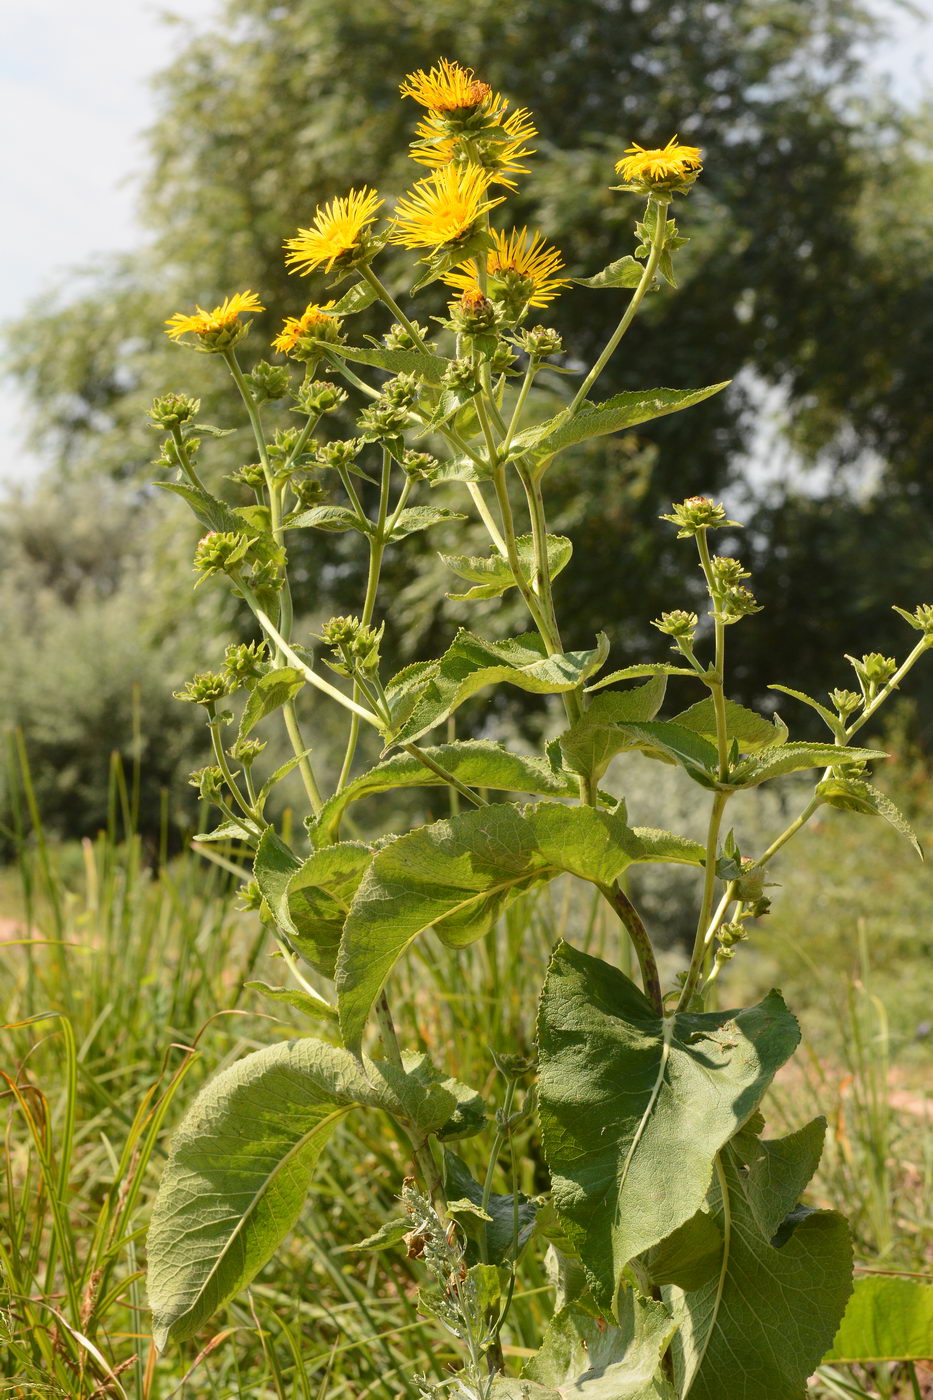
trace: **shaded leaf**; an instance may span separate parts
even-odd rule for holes
[[[202,1090],[175,1133],[153,1211],[148,1240],[150,1302],[153,1312],[153,1335],[158,1347],[193,1336],[216,1310],[249,1283],[296,1223],[317,1161],[337,1122],[357,1105],[382,1109],[424,1133],[436,1130],[456,1106],[454,1096],[435,1083],[427,1091],[402,1070],[381,1061],[361,1063],[345,1051],[316,1039],[301,1039],[265,1048],[228,1067]]]
[[[684,1291],[691,1291],[700,1287],[719,1271],[723,1242],[720,1230],[709,1214],[701,1209],[664,1240],[647,1252],[642,1261],[645,1274],[651,1285],[656,1286],[674,1284]]]
[[[667,681],[665,674],[651,676],[643,685],[623,691],[605,692],[594,697],[581,717],[558,737],[558,742],[564,766],[574,773],[599,779],[617,753],[633,747],[631,737],[619,726],[630,722],[651,720],[663,702]]]
[[[519,1192],[517,1219],[517,1247],[513,1248],[515,1231],[515,1201],[513,1195],[491,1194],[484,1213],[482,1209],[483,1188],[472,1176],[467,1166],[459,1156],[446,1149],[444,1155],[445,1177],[445,1191],[448,1198],[448,1212],[460,1221],[468,1240],[467,1260],[472,1263],[479,1258],[479,1239],[485,1234],[489,1262],[496,1264],[516,1259],[534,1231],[537,1206],[527,1197]],[[471,1209],[453,1209],[458,1198]]]
[[[578,785],[573,778],[556,772],[541,758],[517,754],[490,740],[471,740],[426,747],[422,752],[469,787],[556,797],[577,796]],[[334,839],[344,812],[349,805],[371,795],[398,788],[443,786],[445,781],[414,756],[402,754],[392,757],[355,779],[325,803],[317,819],[309,823],[309,833],[315,846],[329,844]]]
[[[498,642],[487,642],[462,628],[431,674],[409,717],[394,734],[393,743],[412,742],[447,718],[460,704],[488,685],[504,682],[536,694],[555,694],[573,689],[596,671],[605,659],[609,644],[602,635],[598,647],[590,650],[550,655],[538,634],[528,634]]]
[[[247,989],[257,991],[269,1000],[287,1005],[307,1015],[313,1020],[334,1022],[337,1018],[337,1010],[324,1000],[298,988],[284,987],[273,987],[261,981],[247,981],[244,985]]]
[[[591,808],[575,808],[544,802],[524,810],[507,804],[494,804],[409,832],[378,852],[362,881],[345,924],[337,966],[338,1002],[345,1045],[357,1051],[368,1014],[394,965],[414,939],[431,927],[448,947],[464,947],[488,932],[504,909],[525,891],[566,871],[608,885],[643,851],[638,838],[618,816]]]
[[[507,559],[494,550],[490,555],[478,557],[439,554],[441,559],[457,576],[478,585],[464,593],[451,593],[447,596],[456,601],[496,597],[515,586],[517,582]],[[552,581],[569,562],[572,554],[572,543],[567,537],[547,535],[547,552],[549,576]],[[524,535],[516,538],[515,542],[523,579],[530,585],[535,575],[535,556],[533,535]]]
[[[675,763],[684,768],[692,778],[703,786],[711,788],[717,786],[718,764],[718,752],[716,746],[702,736],[671,721],[652,721],[625,725],[625,731],[630,747],[638,748],[649,756]]]
[[[725,705],[727,734],[730,741],[734,739],[738,741],[740,750],[744,752],[784,743],[788,732],[784,723],[776,718],[774,722],[738,704],[727,699]],[[701,735],[715,739],[717,734],[715,707],[713,699],[709,697],[672,717],[672,722]]]
[[[629,1261],[665,1240],[704,1205],[716,1154],[754,1111],[773,1076],[799,1043],[799,1027],[776,991],[752,1009],[711,1013],[681,1013],[662,1020],[642,992],[619,970],[559,942],[547,974],[538,1017],[540,1116],[544,1154],[552,1175],[552,1198],[566,1230],[584,1258],[602,1306],[610,1306]]]
[[[802,1212],[778,1249],[761,1231],[738,1154],[728,1147],[721,1155],[707,1205],[723,1236],[722,1260],[715,1276],[700,1289],[686,1294],[674,1289],[671,1296],[681,1327],[672,1345],[676,1381],[685,1400],[762,1400],[805,1400],[808,1379],[831,1343],[851,1292],[851,1247],[845,1220],[832,1211]],[[801,1139],[797,1148],[803,1158],[811,1151],[810,1143]]]
[[[669,1382],[660,1374],[660,1363],[676,1327],[668,1310],[662,1302],[636,1297],[630,1288],[620,1298],[618,1326],[595,1316],[574,1303],[558,1312],[549,1323],[539,1352],[526,1364],[522,1375],[553,1389],[566,1400],[677,1400]]]
[[[586,687],[587,693],[595,692],[620,681],[658,675],[680,675],[697,677],[697,673],[692,668],[663,663],[643,663],[631,665],[613,672]]]

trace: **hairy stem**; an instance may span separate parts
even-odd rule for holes
[[[626,893],[617,884],[613,886],[603,885],[598,887],[605,898],[617,914],[627,931],[637,956],[645,993],[659,1014],[663,1016],[663,1000],[659,972],[652,944],[646,928],[640,916]]]

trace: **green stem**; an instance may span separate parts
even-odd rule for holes
[[[378,512],[375,533],[368,535],[369,547],[369,564],[366,589],[361,617],[362,626],[369,626],[372,620],[387,537],[386,529],[391,473],[391,459],[387,450],[383,448],[383,458]],[[346,784],[349,778],[358,743],[360,716],[352,713],[348,738],[336,791],[340,792]],[[345,483],[361,513],[360,504],[348,476]],[[360,693],[359,683],[354,681],[353,699],[358,702]]]
[[[650,938],[639,914],[624,891],[617,885],[612,886],[598,885],[599,890],[617,914],[627,931],[637,956],[645,992],[659,1014],[663,1016],[663,1000],[659,972]]]
[[[702,973],[706,950],[706,936],[710,918],[715,887],[719,832],[723,813],[730,794],[716,791],[713,798],[707,834],[704,884],[691,961],[676,1009],[678,1013],[688,1008]]]
[[[439,777],[454,790],[462,795],[475,806],[482,807],[489,805],[486,799],[462,782],[415,744],[401,744],[401,748],[415,758]]]
[[[656,215],[655,229],[649,254],[643,273],[624,315],[600,356],[581,385],[570,406],[571,415],[576,413],[630,326],[646,293],[652,285],[660,258],[663,251],[667,220],[667,201],[662,203],[652,196],[648,203],[648,210],[654,204]]]
[[[725,664],[725,625],[720,617],[715,578],[705,529],[697,532],[696,541],[701,562],[713,606],[715,643],[714,670],[717,680],[705,679],[711,693],[714,706],[719,767],[719,781],[725,782],[728,775],[728,732],[724,686]]]
[[[266,614],[253,599],[250,604],[260,626],[270,639],[281,651],[282,656],[314,686],[376,728],[381,729],[381,720],[369,710],[359,705],[316,673],[295,653]],[[244,596],[250,601],[249,595],[244,591]]]
[[[183,470],[195,487],[207,494],[206,489],[195,468],[189,456],[186,443],[180,429],[176,426],[171,429],[171,434],[175,445],[178,458]]]
[[[208,725],[211,735],[211,741],[217,765],[221,770],[229,791],[244,814],[249,820],[261,828],[254,810],[250,804],[240,791],[228,762],[219,733],[219,726],[223,722],[212,715]]]
[[[501,1114],[497,1116],[497,1132],[492,1146],[485,1176],[481,1201],[481,1209],[488,1214],[488,1207],[492,1192],[493,1179],[501,1150],[508,1137],[508,1125],[517,1084],[517,1080],[510,1078],[507,1082],[506,1091]],[[488,1246],[487,1229],[485,1225],[479,1240],[481,1262],[488,1263]]]
[[[527,397],[538,369],[538,361],[533,358],[530,358],[514,408],[501,445],[501,456],[506,457],[514,435],[518,428]]]
[[[505,540],[496,523],[482,494],[481,486],[477,483],[469,482],[467,488],[473,500],[482,521],[486,528],[495,547],[503,557],[507,557],[508,552]]]
[[[386,1058],[398,1071],[405,1073],[403,1059],[386,991],[383,989],[375,1003],[375,1016]],[[441,1192],[441,1183],[428,1142],[419,1142],[417,1135],[408,1125],[403,1125],[413,1147],[414,1160],[421,1175],[426,1189],[432,1200],[436,1202]]]
[[[535,595],[530,588],[521,569],[517,548],[511,504],[509,500],[504,469],[500,467],[494,472],[493,481],[503,524],[505,553],[517,585],[532,618],[550,652],[555,655],[561,651],[559,641],[552,632]]]

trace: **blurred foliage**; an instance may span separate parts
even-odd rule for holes
[[[754,528],[746,533],[766,614],[749,625],[737,654],[736,697],[759,700],[773,678],[811,690],[845,682],[841,651],[889,650],[890,602],[912,606],[924,596],[933,531],[932,417],[923,359],[933,325],[933,174],[930,112],[907,112],[866,75],[864,54],[879,32],[877,14],[853,0],[551,0],[546,7],[529,0],[374,0],[364,7],[313,0],[227,0],[209,31],[184,33],[177,59],[159,78],[159,116],[151,132],[141,208],[152,237],[141,251],[70,282],[10,331],[11,365],[34,403],[37,439],[52,462],[48,500],[68,481],[96,492],[107,479],[138,488],[151,477],[154,439],[143,418],[152,394],[178,388],[202,396],[207,421],[229,422],[233,403],[219,364],[167,343],[161,325],[170,312],[251,286],[271,309],[255,323],[247,361],[281,321],[324,293],[319,279],[301,282],[285,273],[280,246],[324,199],[367,181],[391,198],[419,173],[405,154],[417,113],[397,96],[402,76],[442,54],[459,58],[536,115],[538,153],[508,211],[513,221],[543,226],[582,276],[630,250],[638,200],[610,191],[614,161],[629,142],[664,143],[673,133],[706,149],[707,170],[678,215],[691,241],[682,255],[680,289],[653,298],[599,385],[599,395],[650,384],[689,386],[735,377],[729,393],[622,438],[591,443],[551,474],[551,528],[573,535],[578,561],[559,579],[558,610],[587,622],[567,645],[584,645],[598,626],[609,631],[618,661],[663,653],[648,619],[688,600],[695,583],[690,555],[655,518],[673,497],[721,490],[754,499]],[[387,560],[398,658],[443,645],[465,610],[442,597],[449,583],[433,549],[470,546],[462,533],[411,541]],[[302,625],[353,605],[361,571],[348,536],[319,538],[297,564]],[[552,319],[581,359],[592,359],[618,319],[618,295],[579,289],[558,299]],[[762,449],[761,425],[766,392],[779,397],[799,469],[793,479],[737,485]],[[188,538],[176,504],[177,545],[163,532],[161,588],[176,605],[190,585]],[[216,485],[250,453],[243,434],[205,445],[206,475]],[[121,575],[126,616],[152,613],[134,568]],[[496,631],[519,622],[518,610],[494,602],[469,613],[480,632],[494,608]],[[354,323],[357,333],[384,331],[386,317],[376,307]],[[203,614],[197,627],[180,620],[177,639],[210,638]],[[443,303],[435,287],[416,304],[422,322]],[[814,491],[804,469],[818,460],[829,489]],[[151,634],[174,658],[175,637],[164,629]],[[385,254],[384,276],[396,284],[398,264]]]

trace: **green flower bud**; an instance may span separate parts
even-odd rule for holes
[[[699,620],[697,614],[683,610],[678,609],[667,612],[663,612],[660,618],[652,621],[651,625],[663,633],[675,638],[692,642]]]
[[[227,679],[219,673],[205,672],[198,673],[188,681],[182,690],[173,692],[175,698],[182,701],[200,704],[209,707],[214,705],[228,693]]]
[[[362,625],[358,617],[352,616],[334,616],[323,627],[320,636],[325,643],[334,648],[353,645]]]
[[[298,411],[308,416],[318,417],[332,411],[345,402],[347,395],[345,390],[328,381],[311,381],[303,384],[296,395],[296,407]]]
[[[465,359],[458,359],[450,362],[444,372],[442,382],[444,387],[459,392],[465,392],[472,394],[478,391],[480,384],[476,370],[471,360]]]
[[[242,911],[255,911],[261,909],[263,902],[263,897],[258,883],[255,879],[251,879],[242,885],[237,896],[238,903],[237,907]]]
[[[180,393],[169,393],[154,398],[149,414],[150,424],[155,428],[172,430],[181,427],[196,416],[200,408],[200,400]]]
[[[492,373],[497,375],[506,373],[514,367],[517,358],[509,344],[503,340],[498,340],[489,362]]]
[[[408,449],[402,454],[401,465],[407,476],[413,480],[430,480],[438,470],[440,464],[436,458],[428,453]]]
[[[419,348],[418,344],[407,328],[396,322],[383,337],[383,344],[390,349],[400,349],[409,350]],[[416,322],[411,322],[412,327],[418,334],[423,342],[428,336],[430,330]]]
[[[740,528],[740,524],[727,518],[724,506],[701,495],[685,499],[682,503],[674,503],[672,507],[674,513],[670,515],[663,515],[659,517],[679,526],[677,538],[687,538],[695,536],[702,530],[731,526]]]
[[[533,359],[538,360],[562,353],[563,347],[563,341],[558,332],[553,329],[538,325],[532,328],[525,330],[519,338],[520,348]]]
[[[273,560],[267,560],[253,565],[249,580],[250,587],[257,593],[277,592],[282,589],[285,581],[278,563]]]
[[[383,628],[376,629],[363,623],[356,617],[334,617],[327,622],[322,630],[321,639],[333,649],[340,659],[331,665],[341,674],[349,675],[356,671],[374,671],[379,665],[379,649]]]
[[[480,290],[469,289],[464,292],[458,301],[449,303],[451,328],[458,334],[472,336],[489,332],[496,328],[498,318],[496,307]]]
[[[233,691],[241,686],[249,687],[263,675],[267,658],[265,641],[249,643],[231,644],[225,648],[224,672],[227,677],[229,690]]]
[[[200,796],[206,800],[214,800],[222,794],[223,776],[221,769],[216,766],[205,766],[190,773],[188,777],[189,784],[198,789]]]
[[[748,937],[748,932],[743,923],[736,921],[723,923],[717,931],[717,939],[723,949],[731,949],[735,943],[745,941]]]
[[[714,556],[711,561],[713,575],[717,586],[721,589],[727,589],[740,584],[742,580],[750,577],[750,573],[742,567],[741,561],[735,558],[727,556]]]
[[[877,652],[862,655],[860,660],[847,655],[846,658],[854,668],[863,692],[873,694],[893,677],[897,669],[897,661],[892,657],[886,657]]]
[[[316,458],[321,466],[335,469],[352,467],[364,444],[362,439],[357,438],[337,439],[322,445],[317,449]]]
[[[292,478],[291,486],[297,500],[298,505],[303,511],[312,508],[322,503],[327,497],[329,493],[324,483],[315,478],[308,477],[299,479]]]
[[[381,398],[370,405],[361,412],[357,420],[357,425],[364,441],[377,441],[400,436],[409,419],[408,409],[397,407]]]
[[[382,396],[386,403],[400,409],[409,409],[416,401],[420,392],[420,382],[416,375],[404,373],[396,376],[384,385]]]
[[[828,696],[841,718],[845,719],[859,708],[863,703],[863,696],[852,691],[844,689],[834,689]]]
[[[235,761],[240,763],[246,768],[250,768],[267,746],[266,742],[253,738],[238,740],[229,750],[229,754]]]
[[[750,590],[739,584],[725,589],[717,599],[718,607],[718,613],[722,622],[726,625],[731,625],[746,617],[762,610]]]
[[[249,539],[245,534],[229,531],[213,531],[202,537],[195,550],[194,566],[203,577],[222,572],[227,573],[232,572],[245,556],[249,548]]]
[[[256,399],[260,403],[281,399],[288,393],[290,386],[290,374],[287,366],[274,366],[264,361],[259,361],[247,377],[249,384]]]
[[[260,492],[265,488],[266,482],[265,471],[261,463],[251,463],[243,466],[235,472],[228,475],[228,479],[236,483],[241,484],[256,492]]]

